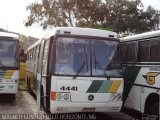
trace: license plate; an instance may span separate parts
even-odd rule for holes
[[[4,88],[4,86],[0,86],[0,88]]]
[[[95,112],[95,108],[85,108],[84,107],[83,112]]]

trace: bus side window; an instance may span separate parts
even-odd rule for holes
[[[136,42],[129,42],[125,45],[127,45],[127,54],[126,58],[127,62],[135,62],[136,54]]]
[[[43,64],[42,70],[42,74],[46,74],[48,67],[47,69],[48,56],[49,48],[50,40],[46,40],[48,41],[45,41],[44,50],[43,60],[42,64]]]
[[[140,62],[148,62],[149,56],[149,49],[150,41],[149,40],[147,41],[140,41],[138,45],[138,56],[137,61]]]
[[[160,46],[160,40],[153,40],[152,42],[151,40],[150,51],[150,62],[160,62],[160,54],[156,52],[159,50]]]
[[[35,62],[36,60],[36,71],[37,73],[38,69],[39,57],[40,45],[38,45],[36,51],[35,55],[36,54]]]
[[[120,45],[120,50],[121,58],[123,59],[121,59],[123,64],[124,63],[126,62],[126,44],[124,43]]]

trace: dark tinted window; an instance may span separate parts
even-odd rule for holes
[[[120,52],[122,63],[125,63],[126,61],[126,44],[121,44],[120,47]]]
[[[149,56],[149,47],[150,41],[141,41],[140,43],[139,41],[138,50],[138,62],[148,62]]]
[[[135,54],[136,50],[136,42],[131,42],[127,43],[127,57],[126,55],[127,62],[134,62],[136,57],[135,55],[137,54]]]
[[[5,66],[6,67],[16,67],[18,66],[18,62],[19,58],[18,60],[19,52],[18,52],[19,50],[19,45],[18,47],[19,43],[17,41],[13,40],[12,39],[8,40],[1,38],[0,39],[0,69]]]
[[[159,51],[160,47],[160,40],[153,40],[152,42],[151,40],[150,49],[150,62],[160,62],[160,55],[158,51]]]

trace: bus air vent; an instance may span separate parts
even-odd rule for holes
[[[69,31],[64,31],[64,34],[71,34],[71,32]]]
[[[109,37],[114,37],[114,35],[109,35]]]

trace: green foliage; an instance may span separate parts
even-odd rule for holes
[[[19,91],[26,91],[27,89],[26,81],[25,80],[21,80],[20,82],[19,80],[19,87],[18,85]]]
[[[159,29],[159,18],[160,16],[159,11],[156,10],[150,6],[148,6],[147,10],[144,10],[143,3],[142,5],[141,0],[41,0],[41,3],[36,2],[29,5],[26,9],[30,11],[30,15],[28,17],[27,21],[25,22],[25,26],[30,26],[34,23],[39,23],[39,21],[44,30],[45,29],[49,26],[71,26],[84,27],[99,28],[97,27],[106,28],[114,28],[114,32],[124,33],[128,32],[139,33],[147,31]]]
[[[111,28],[109,27],[107,28],[100,27],[96,28],[99,29],[109,31],[114,31],[115,28]]]

